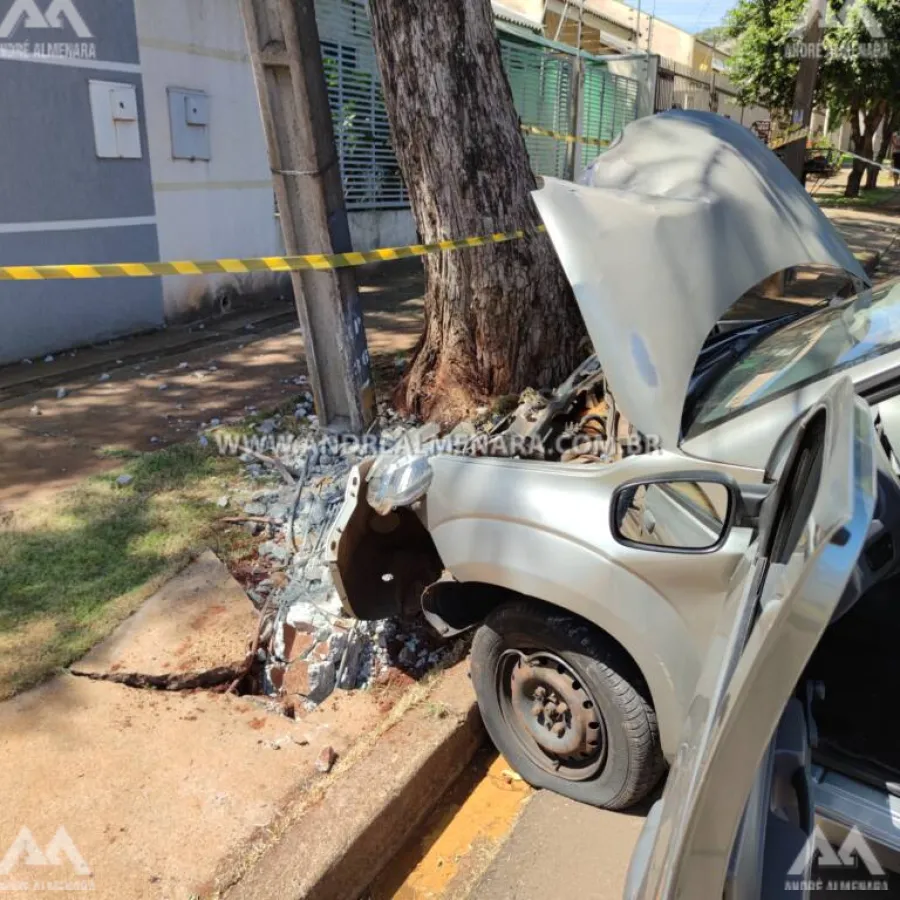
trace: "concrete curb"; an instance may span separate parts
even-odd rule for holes
[[[486,739],[468,676],[468,663],[459,664],[445,674],[427,698],[407,712],[378,741],[365,757],[335,779],[320,802],[306,811],[224,896],[230,900],[254,900],[300,898],[307,900],[345,900],[359,896],[403,846]]]

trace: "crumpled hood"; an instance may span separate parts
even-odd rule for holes
[[[592,165],[582,185],[547,178],[533,196],[567,275],[618,406],[641,433],[657,436],[671,450],[678,444],[683,404],[693,369],[704,340],[718,320],[744,293],[775,273],[794,266],[820,264],[845,269],[863,287],[870,284],[866,274],[831,223],[781,161],[746,128],[717,114],[674,110],[635,121],[627,127],[618,141]]]

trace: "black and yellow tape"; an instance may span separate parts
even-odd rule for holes
[[[520,240],[545,230],[543,225],[533,229],[508,232],[438,242],[339,254],[310,254],[297,256],[218,259],[213,260],[82,265],[16,266],[0,267],[0,281],[69,280],[112,278],[136,278],[162,276],[184,276],[218,274],[245,274],[255,272],[283,272],[309,270],[329,270],[359,266],[374,262],[394,260]]]
[[[609,147],[611,142],[608,140],[558,132],[536,126],[524,124],[520,126],[523,133],[551,138],[569,143],[578,143],[585,144],[589,146]]]
[[[330,270],[359,266],[375,262],[388,261],[520,240],[546,230],[543,225],[527,230],[519,230],[431,243],[336,254],[311,254],[290,256],[159,262],[18,266],[0,266],[0,281],[73,280],[115,278],[141,278],[163,276],[191,276],[217,274],[245,274],[257,272],[285,272],[309,270]],[[573,143],[577,142],[600,147],[609,147],[610,141],[561,133],[531,125],[521,125],[523,132]],[[807,135],[807,129],[789,134],[770,146],[774,150]]]

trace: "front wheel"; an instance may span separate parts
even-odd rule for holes
[[[625,809],[645,797],[658,782],[665,767],[660,745],[656,717],[640,672],[615,643],[583,621],[535,603],[519,602],[496,608],[476,634],[472,647],[471,672],[479,706],[487,731],[500,752],[528,783],[592,805],[612,809]]]

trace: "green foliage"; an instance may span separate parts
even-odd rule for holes
[[[858,0],[855,4],[831,13],[823,42],[824,50],[820,74],[819,96],[836,113],[846,115],[856,112],[871,114],[879,107],[893,104],[900,100],[900,5],[894,0],[868,0],[864,3]]]
[[[895,0],[829,0],[819,60],[818,99],[840,115],[856,110],[863,113],[896,99],[900,93],[900,4]],[[778,119],[788,120],[793,103],[795,83],[802,55],[810,50],[802,43],[808,0],[740,0],[727,19],[728,34],[737,39],[729,69],[732,79],[740,86],[742,101],[768,107]]]
[[[736,40],[729,64],[729,75],[739,88],[742,103],[769,108],[775,118],[789,120],[800,59],[791,53],[789,47],[795,41],[791,34],[801,16],[807,0],[741,0],[729,13],[726,22],[729,36]]]

